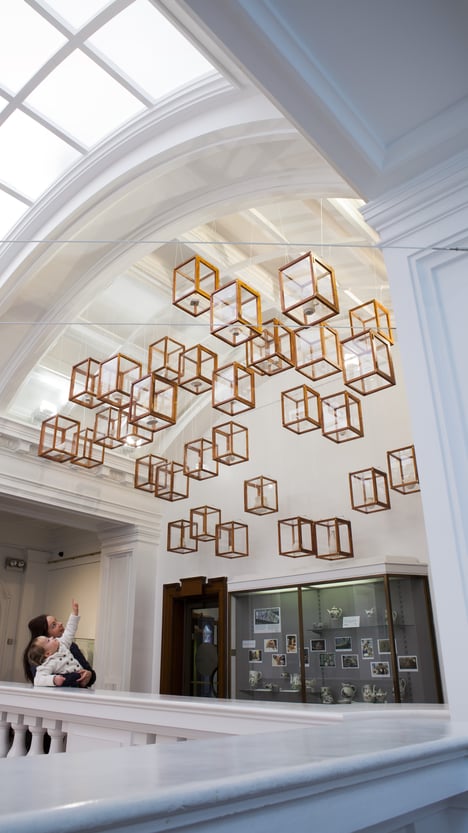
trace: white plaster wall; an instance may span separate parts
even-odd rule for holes
[[[45,607],[46,613],[54,615],[65,623],[71,611],[71,601],[74,597],[79,603],[80,615],[81,617],[77,637],[89,639],[95,638],[100,582],[100,560],[98,556],[66,561],[55,561],[48,566],[47,589]]]

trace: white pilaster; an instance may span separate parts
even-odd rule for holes
[[[101,590],[97,629],[96,668],[99,688],[126,690],[151,691],[156,668],[159,664],[159,628],[156,634],[156,622],[159,622],[154,602],[156,590],[157,566],[157,555],[159,543],[159,527],[156,523],[152,530],[134,526],[124,530],[120,528],[101,534],[102,547],[101,558]]]
[[[429,547],[431,584],[443,666],[446,694],[453,717],[466,716],[466,687],[468,683],[468,667],[464,659],[464,646],[468,633],[468,514],[466,510],[468,491],[468,426],[467,337],[466,315],[468,308],[468,155],[399,191],[365,207],[365,217],[381,235],[394,306],[397,331],[409,400],[421,485],[421,493]]]

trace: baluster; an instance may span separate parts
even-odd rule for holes
[[[17,715],[17,722],[11,724],[14,732],[13,742],[7,754],[7,757],[20,757],[26,755],[26,747],[25,738],[27,727],[24,723],[24,715]]]
[[[10,733],[11,725],[7,718],[7,712],[1,712],[0,729],[0,758],[6,757],[9,749],[10,743]]]
[[[31,733],[31,743],[28,756],[39,755],[44,754],[44,740],[45,728],[42,724],[42,718],[36,717],[33,722],[29,724],[29,729]]]
[[[54,728],[48,728],[48,733],[51,740],[49,754],[58,753],[63,753],[65,750],[65,734],[62,729],[62,721],[55,721],[55,725]]]

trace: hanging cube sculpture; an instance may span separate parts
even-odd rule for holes
[[[296,369],[302,374],[313,380],[319,380],[341,372],[341,363],[340,344],[337,330],[322,324],[317,326],[299,328],[295,334],[296,358]]]
[[[100,366],[100,362],[92,358],[88,358],[72,367],[69,396],[69,400],[88,408],[92,409],[101,403],[101,400],[97,397],[98,381]]]
[[[236,362],[220,368],[213,374],[212,407],[231,415],[255,408],[255,382],[253,370]]]
[[[281,301],[281,306],[283,313],[300,325],[314,325],[339,313],[338,296],[335,277],[333,268],[312,253],[308,252],[285,266],[279,269],[279,278]]]
[[[354,557],[351,527],[351,522],[340,518],[331,518],[315,522],[316,542],[316,557],[325,560],[340,560]]]
[[[98,399],[111,405],[119,408],[123,408],[128,406],[130,400],[132,384],[141,377],[142,371],[142,364],[122,354],[117,354],[100,364],[98,382],[97,395]]]
[[[135,488],[152,493],[155,493],[156,477],[156,470],[159,465],[167,463],[167,459],[156,455],[151,454],[138,458],[135,462],[134,485]]]
[[[297,387],[281,393],[282,419],[282,426],[293,432],[300,434],[316,430],[322,426],[321,405],[320,394],[304,384]]]
[[[349,318],[352,335],[357,335],[370,330],[375,331],[390,344],[394,343],[390,319],[390,313],[379,301],[373,299],[349,310]]]
[[[389,345],[376,332],[370,331],[365,333],[345,339],[341,343],[343,374],[345,385],[363,395],[371,394],[395,384],[395,378]]]
[[[265,323],[261,334],[246,342],[246,365],[269,376],[271,376],[289,369],[295,365],[295,343],[293,331],[276,319]]]
[[[210,331],[214,335],[232,346],[236,346],[245,342],[262,332],[261,315],[261,302],[259,293],[240,280],[235,280],[215,291],[211,296],[210,319]]]
[[[58,414],[47,419],[42,422],[38,453],[39,456],[61,463],[69,461],[76,457],[78,449],[79,436],[80,432],[80,422]]]
[[[374,468],[369,468],[358,471],[349,473],[349,482],[352,507],[353,509],[367,514],[379,511],[390,509],[390,503],[387,477],[386,473]]]
[[[207,542],[216,539],[216,526],[221,523],[221,510],[205,505],[190,510],[191,532],[191,537],[199,541]]]
[[[138,423],[131,423],[129,420],[129,415],[127,410],[120,410],[118,416],[117,439],[123,443],[131,447],[139,447],[143,445],[151,443],[154,439],[152,430],[149,429]]]
[[[212,451],[214,460],[225,465],[233,465],[248,461],[249,457],[248,430],[246,427],[234,422],[228,422],[221,425],[214,426],[212,430]]]
[[[211,294],[219,287],[219,270],[207,261],[197,255],[176,267],[173,272],[173,291],[172,300],[173,304],[193,316],[197,316],[209,310]]]
[[[184,345],[168,337],[163,337],[149,346],[148,351],[148,359],[147,374],[154,373],[161,378],[176,382],[178,381],[179,367],[179,358],[185,349]]]
[[[104,460],[105,447],[94,442],[94,431],[90,428],[86,428],[79,433],[78,446],[76,457],[71,458],[71,463],[85,468],[92,468],[103,464]]]
[[[202,345],[198,344],[193,347],[182,352],[179,359],[179,365],[178,382],[179,386],[192,393],[198,395],[212,388],[213,374],[217,370],[218,358],[217,354]]]
[[[129,422],[137,423],[153,432],[157,432],[175,424],[176,420],[177,398],[177,385],[169,380],[160,378],[155,371],[138,380],[132,385],[129,412]]]
[[[245,557],[249,555],[248,534],[248,526],[238,522],[228,522],[218,524],[216,528],[215,551],[215,555],[219,557],[230,558],[234,558]]]
[[[390,487],[394,490],[404,494],[414,493],[420,491],[419,479],[414,445],[409,446],[387,452],[387,459],[390,482]]]
[[[211,440],[201,438],[186,443],[184,447],[184,472],[186,476],[198,480],[204,480],[218,475],[218,464],[213,458],[213,445]]]
[[[184,554],[197,552],[198,548],[198,540],[191,537],[191,523],[187,520],[181,519],[168,523],[167,534],[167,551]]]
[[[119,409],[114,407],[105,407],[96,412],[94,426],[94,442],[106,448],[112,449],[124,445],[123,441],[118,439],[119,427]]]
[[[278,496],[277,481],[264,476],[260,476],[244,481],[244,511],[254,514],[261,515],[278,512]]]
[[[349,441],[364,436],[360,400],[347,391],[343,391],[323,398],[321,399],[322,421],[322,430],[323,436],[337,443]]]
[[[167,462],[156,467],[155,472],[155,497],[170,501],[171,502],[187,498],[189,491],[189,482],[187,477],[184,473],[183,465],[175,462]]]
[[[303,517],[297,516],[278,521],[278,551],[280,556],[293,557],[302,557],[316,555],[316,549],[314,521]]]

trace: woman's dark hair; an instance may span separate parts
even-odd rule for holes
[[[31,662],[28,655],[33,641],[39,636],[48,636],[48,626],[47,615],[42,614],[29,621],[28,625],[31,635],[30,640],[23,653],[23,668],[26,679],[32,683],[34,682],[34,675],[31,666]]]

